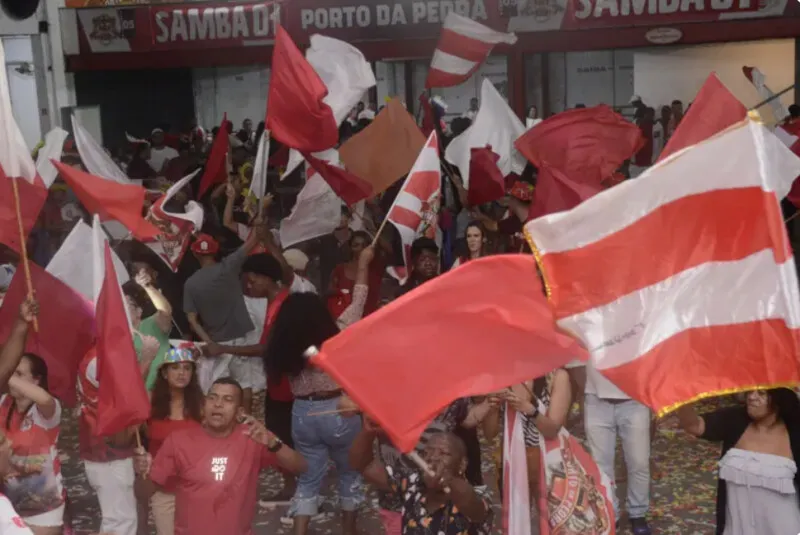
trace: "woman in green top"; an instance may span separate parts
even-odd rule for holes
[[[159,290],[155,287],[151,274],[143,269],[134,274],[134,281],[130,281],[123,286],[133,331],[133,339],[142,372],[148,392],[152,391],[157,377],[158,371],[170,346],[169,337],[172,327],[172,310],[170,304]],[[149,300],[155,308],[155,313],[142,319],[143,313],[148,304]]]

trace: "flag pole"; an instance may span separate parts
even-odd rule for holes
[[[781,91],[775,94],[753,106],[748,110],[750,111],[755,110],[765,105],[778,98],[784,94],[794,89],[797,84],[792,84]],[[783,118],[778,118],[779,121]]]
[[[30,270],[27,248],[27,244],[21,212],[21,205],[19,195],[17,180],[16,178],[10,178],[12,184],[12,188],[15,205],[16,218],[18,223],[19,236],[20,240],[20,251],[28,292],[28,299],[34,299],[34,292]],[[33,321],[33,327],[35,332],[39,332],[38,318],[34,316]]]

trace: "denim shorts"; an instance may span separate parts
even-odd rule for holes
[[[336,411],[339,401],[338,397],[333,399],[314,401],[295,399],[292,413],[292,432],[295,448],[308,461],[308,471],[298,477],[296,492],[292,500],[291,511],[295,516],[315,516],[318,512],[318,498],[323,481],[328,471],[329,461],[333,461],[337,470],[340,505],[343,511],[355,511],[364,501],[364,486],[360,473],[352,469],[349,463],[349,453],[352,443],[362,428],[360,416],[344,417],[340,414],[313,415],[327,411]]]

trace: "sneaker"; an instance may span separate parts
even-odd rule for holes
[[[631,530],[634,535],[651,535],[652,533],[650,528],[645,518],[641,516],[641,518],[630,518]]]

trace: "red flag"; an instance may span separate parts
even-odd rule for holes
[[[472,206],[483,204],[503,198],[506,194],[505,181],[502,173],[497,164],[500,156],[492,151],[491,145],[483,148],[472,147],[470,151],[469,186],[467,193],[467,202]]]
[[[424,136],[427,137],[436,129],[435,123],[436,119],[433,107],[427,94],[424,92],[420,95],[419,100],[423,112],[421,130]]]
[[[371,197],[373,193],[372,185],[364,180],[342,168],[332,164],[331,163],[313,156],[309,153],[303,153],[303,156],[312,168],[328,183],[331,188],[347,205],[351,206],[364,199]]]
[[[102,231],[99,227],[99,221],[95,217],[95,255],[103,254],[104,269],[102,285],[96,300],[97,334],[97,367],[99,386],[98,397],[97,434],[101,436],[111,435],[148,420],[150,413],[150,403],[139,367],[125,308],[126,304],[116,274],[109,244],[106,240],[98,240],[97,235]],[[95,266],[99,265],[96,257]]]
[[[724,86],[713,72],[707,79],[660,155],[658,161],[664,160],[668,156],[685,148],[698,143],[747,118],[747,110],[741,102]]]
[[[29,263],[32,283],[41,299],[46,299],[38,315],[39,331],[29,333],[25,350],[41,357],[47,363],[49,391],[63,403],[70,405],[74,402],[78,366],[86,352],[94,345],[94,312],[84,298],[61,281],[33,262]],[[17,316],[20,304],[27,298],[27,288],[23,269],[18,269],[4,299],[0,314],[0,339],[6,340]]]
[[[338,141],[338,127],[332,109],[322,101],[328,94],[327,88],[317,73],[304,57],[283,27],[278,25],[272,59],[272,70],[269,89],[266,118],[266,127],[272,137],[291,148],[304,152],[317,152],[333,147]]]
[[[547,164],[545,164],[539,168],[533,202],[530,207],[528,217],[532,219],[542,216],[571,209],[587,199],[602,191],[603,187],[600,183],[580,182],[573,180],[563,173]]]
[[[20,203],[20,208],[26,238],[37,221],[40,212],[45,202],[48,192],[39,176],[35,177],[33,183],[15,178],[10,178],[6,176],[2,165],[0,165],[0,242],[8,246],[16,252],[20,252],[20,235],[11,180],[17,180]]]
[[[133,184],[122,184],[96,176],[64,164],[55,160],[51,160],[64,180],[68,183],[86,209],[92,214],[97,214],[104,220],[117,220],[129,230],[137,240],[143,241],[154,239],[160,234],[160,230],[142,216],[146,191],[143,187]]]
[[[556,331],[553,317],[537,275],[535,260],[529,255],[500,255],[475,260],[422,285],[356,323],[325,343],[313,361],[338,381],[359,406],[375,418],[398,448],[407,452],[414,448],[422,431],[441,410],[457,398],[488,393],[544,374],[575,359],[588,360],[587,354],[572,338]],[[408,396],[408,381],[413,382],[414,396]],[[491,278],[493,285],[484,284]],[[466,337],[465,333],[480,333]]]
[[[208,189],[217,184],[227,182],[228,178],[228,156],[230,149],[230,143],[228,129],[229,122],[225,113],[218,132],[213,142],[199,187],[198,191],[197,200],[201,199]]]
[[[534,166],[541,167],[545,163],[560,171],[576,182],[597,184],[612,176],[617,169],[641,147],[644,141],[639,128],[603,104],[590,108],[576,109],[563,112],[544,120],[534,128],[529,130],[514,143],[516,147]]]

